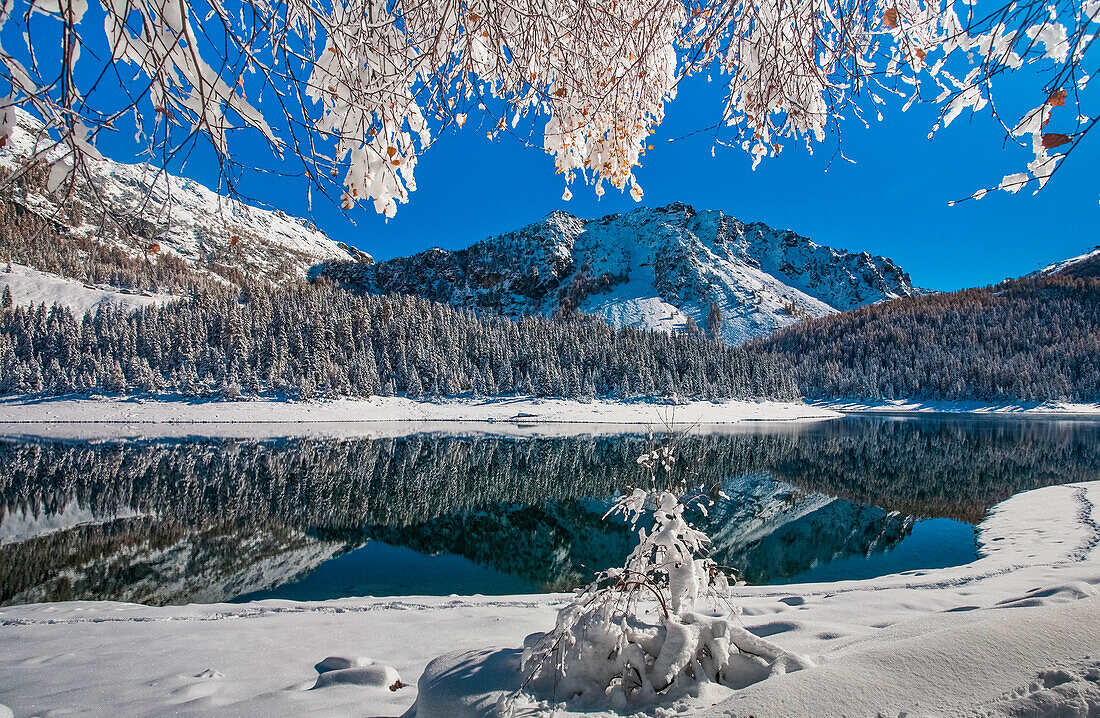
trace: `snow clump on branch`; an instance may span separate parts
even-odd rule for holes
[[[1082,109],[1089,78],[1082,62],[1100,27],[1100,1],[986,0],[787,0],[771,1],[663,0],[643,4],[621,0],[339,0],[247,0],[232,9],[214,0],[100,0],[100,12],[90,12],[86,0],[20,0],[0,8],[0,30],[9,23],[0,52],[0,71],[9,96],[0,106],[24,105],[45,121],[51,138],[71,148],[63,159],[49,159],[46,148],[32,159],[53,162],[59,186],[92,157],[97,134],[132,114],[138,138],[170,160],[180,148],[174,128],[209,139],[226,173],[236,167],[229,130],[253,128],[277,154],[297,156],[311,187],[338,185],[344,208],[370,199],[376,211],[391,218],[415,189],[416,161],[447,127],[478,128],[490,138],[542,125],[540,142],[568,186],[580,178],[600,196],[608,184],[640,200],[644,194],[635,174],[682,78],[700,71],[729,77],[720,124],[732,127],[754,167],[793,138],[811,149],[851,115],[863,120],[893,95],[907,106],[922,99],[943,107],[934,133],[961,115],[989,108],[1008,136],[1030,148],[1033,158],[1025,172],[1006,176],[999,188],[1013,192],[1031,181],[1042,187],[1095,123]],[[994,80],[1035,62],[1043,85],[1031,110],[1002,122],[994,91]],[[127,93],[98,89],[107,77],[135,88]],[[0,146],[9,126],[0,119]],[[50,61],[59,48],[60,72]]]

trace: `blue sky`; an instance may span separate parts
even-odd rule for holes
[[[981,200],[947,206],[950,200],[966,197],[980,187],[995,185],[1003,175],[1021,170],[1028,159],[1026,150],[1004,143],[1003,135],[989,117],[961,118],[930,141],[926,137],[937,116],[933,107],[914,106],[906,114],[894,106],[869,128],[854,120],[843,124],[842,147],[854,164],[835,156],[836,141],[829,141],[810,156],[800,144],[790,143],[779,157],[766,160],[753,172],[747,154],[719,145],[711,157],[714,131],[703,131],[685,140],[667,141],[714,124],[721,110],[721,88],[700,78],[682,87],[637,174],[645,191],[644,205],[658,206],[679,200],[701,209],[720,209],[736,217],[796,231],[822,244],[891,257],[910,273],[916,284],[941,291],[992,283],[1083,252],[1100,243],[1100,187],[1095,170],[1100,161],[1097,138],[1082,144],[1051,183],[1039,194],[993,192]],[[572,201],[562,201],[562,178],[554,173],[551,157],[510,135],[491,142],[470,121],[462,132],[444,134],[417,165],[417,190],[388,222],[366,205],[345,213],[323,200],[314,202],[313,221],[332,236],[385,259],[436,246],[456,249],[491,235],[517,228],[559,208],[586,218],[637,208],[632,198],[612,190],[598,201],[588,187],[574,185]],[[247,177],[243,189],[293,214],[307,214],[302,181]]]
[[[940,291],[992,283],[1083,252],[1100,243],[1100,187],[1095,169],[1100,163],[1100,137],[1085,141],[1046,189],[1036,195],[993,192],[980,201],[948,204],[1025,167],[1029,153],[1014,145],[1005,146],[1003,133],[987,115],[963,116],[929,142],[927,135],[936,118],[935,107],[917,105],[904,114],[897,105],[884,112],[885,120],[868,128],[853,119],[842,123],[844,152],[855,164],[836,157],[833,138],[809,155],[801,144],[789,143],[780,157],[766,160],[753,172],[749,157],[739,150],[714,145],[713,126],[721,114],[722,83],[695,76],[684,83],[637,174],[645,192],[644,205],[659,206],[678,200],[702,209],[719,209],[739,218],[794,230],[822,244],[891,257],[910,273],[915,284]],[[515,229],[559,208],[586,218],[637,208],[632,198],[611,189],[599,202],[589,188],[575,183],[571,202],[562,201],[563,184],[548,155],[509,135],[490,142],[472,116],[464,131],[445,133],[421,159],[416,170],[418,189],[388,222],[365,203],[346,213],[319,197],[308,211],[304,179],[256,173],[242,178],[241,192],[292,214],[307,217],[332,236],[385,259],[436,246],[457,249],[493,234]],[[211,186],[218,180],[210,149],[199,148],[184,165],[170,168]],[[243,163],[273,167],[270,152],[258,138],[236,135],[229,145]],[[99,138],[100,150],[117,160],[132,160],[138,150],[129,129]],[[685,140],[668,141],[703,129]]]

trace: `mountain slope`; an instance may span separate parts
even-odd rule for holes
[[[601,317],[616,326],[683,329],[695,322],[726,342],[738,343],[792,324],[805,317],[824,316],[872,302],[916,293],[907,275],[889,259],[825,248],[790,231],[776,230],[759,223],[747,224],[717,211],[698,211],[679,202],[663,208],[638,210],[587,221],[559,211],[517,231],[489,239],[458,251],[433,250],[368,266],[352,263],[326,263],[315,272],[366,292],[415,294],[465,308],[514,316],[574,309]],[[722,321],[708,321],[714,305]]]
[[[1029,276],[1064,275],[1064,276],[1100,278],[1100,245],[1092,250],[1082,255],[1057,262]]]
[[[1075,274],[1088,268],[1086,262],[1075,262],[1076,270],[1010,280],[996,286],[891,301],[829,317],[807,321],[747,347],[755,361],[790,362],[802,395],[810,398],[960,400],[1008,402],[1060,400],[1100,402],[1100,279]]]
[[[5,187],[4,198],[15,205],[16,214],[31,213],[50,223],[55,230],[97,240],[138,259],[151,255],[172,255],[202,272],[217,264],[234,267],[249,277],[281,281],[304,276],[309,267],[320,262],[344,259],[368,260],[370,256],[332,240],[309,223],[279,211],[253,207],[218,194],[194,181],[165,173],[148,164],[127,164],[106,159],[88,162],[90,177],[80,177],[70,202],[46,191],[48,164],[62,155],[65,149],[61,146],[47,150],[41,166],[32,170],[14,185]],[[12,172],[51,143],[42,136],[42,124],[21,110],[15,131],[0,151],[0,171]]]

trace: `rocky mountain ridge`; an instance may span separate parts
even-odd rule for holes
[[[1028,276],[1030,277],[1041,276],[1060,275],[1078,277],[1100,277],[1100,245],[1087,253],[1054,263]]]
[[[760,223],[746,223],[716,210],[700,211],[679,202],[658,209],[643,208],[588,221],[558,210],[529,226],[453,251],[434,249],[373,264],[358,262],[327,262],[314,269],[311,276],[330,278],[361,292],[413,294],[477,311],[513,316],[576,310],[601,317],[613,325],[688,331],[700,326],[710,335],[733,344],[771,333],[807,317],[824,316],[874,302],[918,293],[905,272],[889,259],[822,246],[789,230],[777,230]]]

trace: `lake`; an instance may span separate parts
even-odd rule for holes
[[[603,518],[613,496],[648,480],[635,459],[655,441],[644,435],[498,436],[472,431],[377,438],[62,440],[10,436],[0,439],[0,604],[83,599],[109,599],[162,605],[276,598],[310,600],[369,595],[509,594],[567,590],[586,583],[597,570],[621,563],[636,538],[622,522]],[[1012,418],[855,416],[808,424],[746,423],[714,433],[693,432],[677,441],[676,477],[716,500],[708,512],[694,517],[713,539],[712,555],[752,584],[843,580],[964,564],[976,558],[975,527],[992,505],[1016,493],[1041,486],[1100,478],[1100,422]]]

